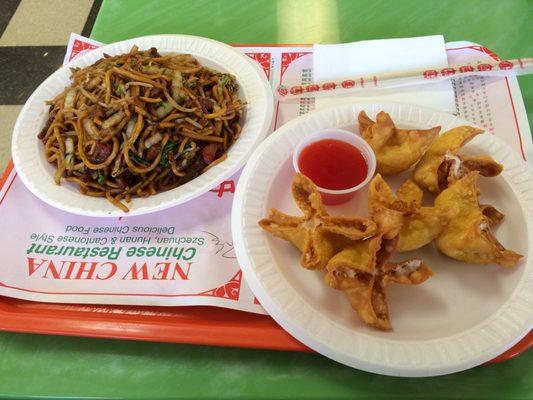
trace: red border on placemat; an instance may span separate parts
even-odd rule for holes
[[[223,308],[198,306],[174,307],[121,306],[45,303],[35,302],[0,296],[0,330],[19,332],[76,336],[195,344],[295,351],[312,351],[307,347],[299,342],[283,330],[270,316],[249,313]],[[519,343],[489,362],[500,362],[516,356],[533,346],[533,332],[529,332]],[[296,44],[232,44],[236,47],[309,47],[312,45]],[[11,160],[0,179],[0,191],[3,187],[14,167]],[[507,87],[511,101],[522,154],[524,156],[518,122],[508,82]],[[466,46],[447,50],[470,48],[498,57],[491,51],[481,46]],[[0,201],[0,205],[16,177],[16,172]]]

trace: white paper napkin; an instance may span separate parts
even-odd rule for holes
[[[448,66],[445,44],[442,34],[422,37],[395,39],[372,40],[341,44],[314,44],[314,81],[319,82],[330,80],[340,80],[363,75],[402,72],[424,69],[439,69]],[[316,108],[356,101],[389,101],[407,103],[428,107],[451,113],[455,113],[455,97],[451,81],[394,90],[390,92],[363,94],[355,96],[335,96],[316,99]]]

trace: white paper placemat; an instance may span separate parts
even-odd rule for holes
[[[230,224],[231,205],[239,173],[192,202],[150,215],[115,219],[103,219],[77,216],[57,210],[41,202],[27,190],[10,165],[0,185],[0,252],[4,257],[3,267],[0,271],[0,295],[39,301],[74,303],[152,305],[166,306],[189,305],[210,305],[264,313],[243,277],[233,251]],[[455,114],[481,126],[502,139],[524,159],[533,146],[526,114],[516,78],[469,78],[453,81],[455,96]],[[274,47],[244,45],[237,48],[261,66],[274,88],[281,84],[306,84],[313,80],[313,48],[309,46]],[[490,50],[470,42],[456,42],[445,45],[450,64],[496,56]],[[298,102],[276,105],[273,129],[315,108],[314,98],[302,98]],[[66,61],[101,44],[73,34],[69,43]]]

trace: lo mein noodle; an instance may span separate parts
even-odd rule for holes
[[[62,178],[77,185],[81,193],[89,196],[104,197],[125,212],[130,211],[127,205],[133,196],[146,197],[184,184],[225,159],[229,148],[238,138],[241,132],[241,118],[246,104],[237,97],[238,86],[234,76],[205,67],[189,54],[160,55],[155,48],[141,52],[135,45],[129,53],[116,56],[106,56],[87,68],[72,68],[71,85],[50,102],[49,119],[38,136],[44,145],[47,160],[56,166],[55,182],[59,185]]]

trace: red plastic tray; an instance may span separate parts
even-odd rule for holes
[[[0,296],[0,329],[21,332],[123,339],[225,346],[298,351],[310,351],[307,347],[294,339],[268,316],[215,307],[202,306],[174,307],[119,306],[41,303],[15,299]]]
[[[299,351],[312,351],[283,330],[271,317],[215,307],[154,307],[62,304],[32,302],[0,296],[0,330],[32,333],[154,341],[280,350]],[[533,345],[533,330],[516,345],[490,362],[504,361],[525,351]],[[14,164],[10,162],[0,181],[1,188]],[[233,46],[254,46],[249,44],[233,44]],[[268,46],[280,46],[278,43]]]
[[[15,299],[0,296],[0,330],[34,333],[153,341],[281,350],[298,351],[312,351],[284,331],[271,317],[215,307],[154,307],[95,305],[41,303]],[[503,361],[526,351],[533,343],[533,331],[514,346],[491,362]]]

